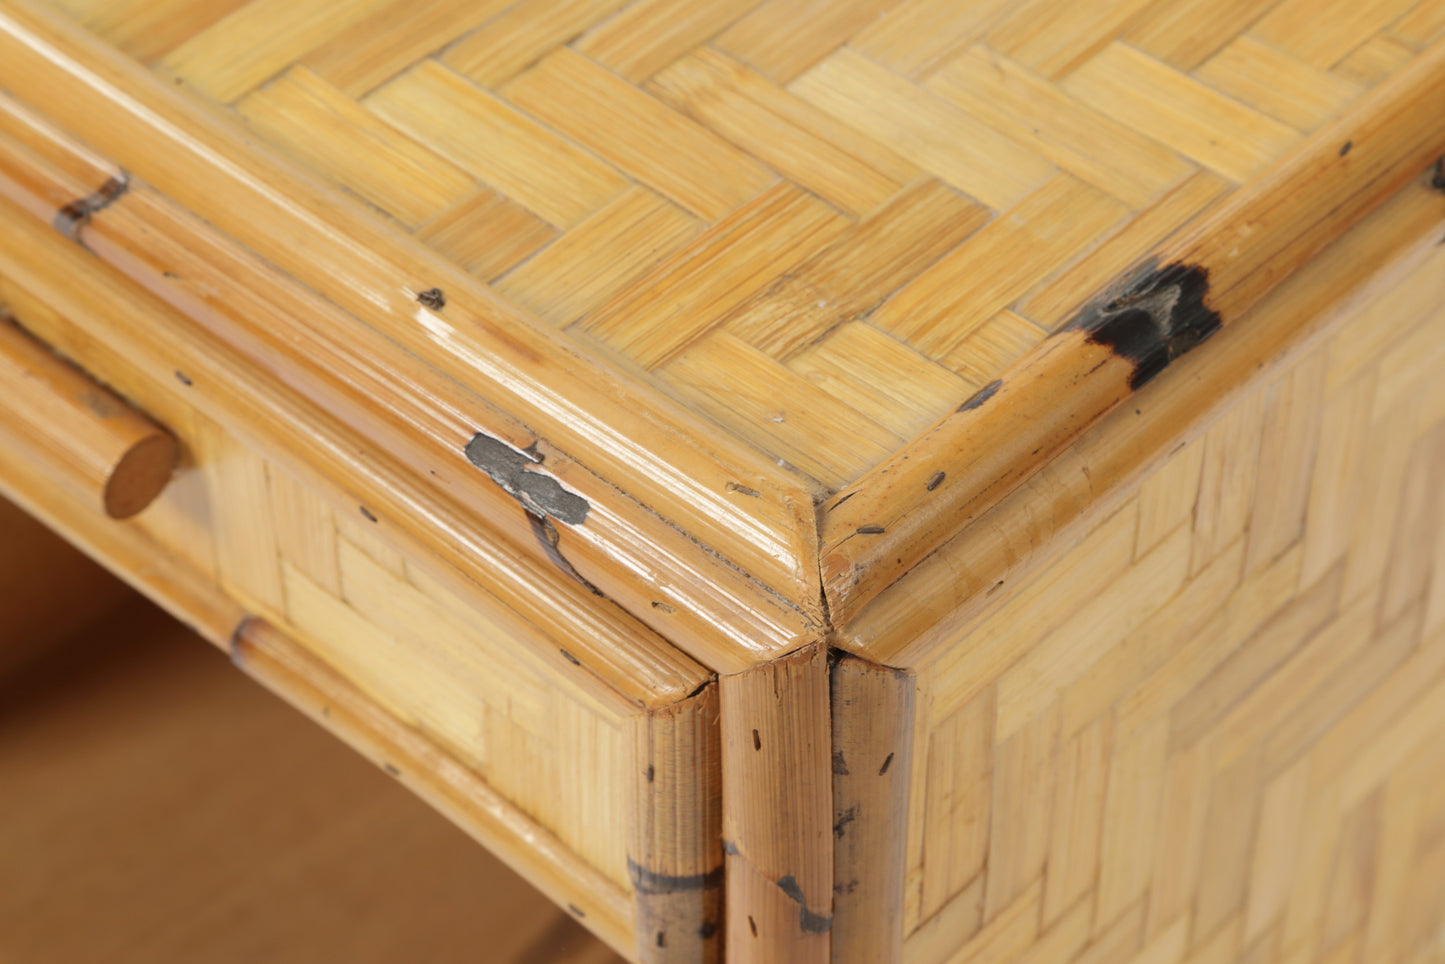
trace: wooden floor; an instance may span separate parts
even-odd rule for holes
[[[617,957],[477,845],[384,775],[231,667],[223,655],[135,596],[69,641],[0,680],[0,960],[23,962],[383,962],[607,962]]]

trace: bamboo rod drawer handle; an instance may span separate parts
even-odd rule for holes
[[[87,496],[111,518],[124,519],[139,513],[163,490],[171,475],[177,458],[177,443],[171,434],[7,320],[0,318],[0,444],[15,443],[66,470],[62,477],[79,483]]]

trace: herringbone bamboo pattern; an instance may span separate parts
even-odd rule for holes
[[[1445,31],[1439,0],[1241,0],[1219,5],[1190,0],[970,0],[851,0],[794,4],[780,0],[479,0],[164,0],[54,0],[92,29],[167,76],[239,113],[258,135],[373,206],[534,314],[608,349],[692,407],[830,491],[858,477],[1021,356],[1148,247],[1267,166]]]
[[[1440,772],[1445,756],[1445,382],[1445,254],[1436,253],[1399,284],[1240,397],[1201,434],[1184,444],[1066,554],[964,627],[917,672],[923,741],[916,745],[906,899],[906,960],[921,962],[1392,962],[1445,960],[1445,805]]]

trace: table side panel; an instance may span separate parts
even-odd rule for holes
[[[1405,960],[1435,939],[1445,868],[1438,833],[1445,694],[1445,389],[1437,374],[1445,352],[1445,253],[1437,248],[1404,277],[1239,393],[1222,413],[1123,491],[1063,555],[971,616],[916,669],[926,742],[913,772],[904,957],[905,961],[1252,960],[1322,961],[1350,949],[1370,962]]]

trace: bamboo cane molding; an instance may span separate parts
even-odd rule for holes
[[[1436,778],[1445,693],[1445,549],[1439,496],[1445,459],[1445,169],[1445,4],[1440,0],[838,0],[0,0],[0,307],[44,358],[65,357],[176,438],[175,476],[145,510],[116,521],[86,497],[87,469],[0,426],[0,491],[230,651],[238,667],[330,728],[491,848],[620,953],[639,961],[1416,962],[1445,955],[1445,784]]]

